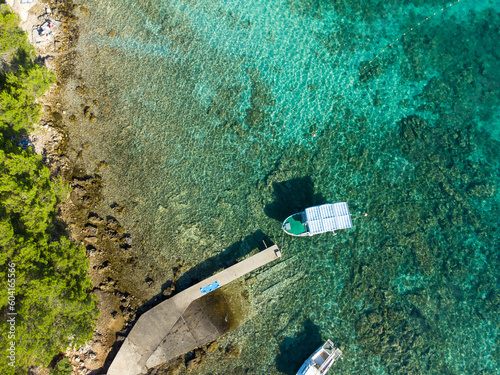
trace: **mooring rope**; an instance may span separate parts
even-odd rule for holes
[[[367,63],[362,67],[361,67],[359,72],[358,77],[364,73],[371,65],[372,63],[389,49],[395,44],[408,34],[418,28],[423,24],[429,21],[434,17],[440,14],[448,8],[461,2],[461,0],[455,0],[457,1],[444,5],[440,10],[435,12],[431,15],[419,22],[414,26],[408,29],[403,34],[399,34],[399,36],[391,43],[384,48],[377,54]],[[326,111],[322,121],[319,123],[324,124],[327,117],[333,109],[338,102],[342,99],[343,95],[356,81],[355,79],[351,79],[351,80],[341,93],[337,95],[337,99],[333,101],[332,105],[329,110]]]
[[[395,39],[395,41],[383,49],[371,60],[361,69],[365,69],[372,63],[388,49],[392,47],[393,45],[415,29],[420,26],[425,22],[429,21],[432,18],[439,14],[441,14],[437,12],[434,12],[433,14],[427,17],[420,22],[418,22],[415,26],[410,28],[405,32]],[[448,8],[460,2],[462,0],[457,0],[453,3],[452,3],[445,5],[442,9],[441,7],[441,12],[445,11]],[[358,72],[358,76],[362,74],[364,72],[362,71]]]

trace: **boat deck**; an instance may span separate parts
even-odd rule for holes
[[[285,222],[284,225],[284,229],[290,234],[298,236],[306,233],[307,231],[307,227],[303,222],[303,215],[302,213],[298,213],[289,217]]]

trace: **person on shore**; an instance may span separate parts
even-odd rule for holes
[[[42,25],[40,35],[46,37],[51,36],[53,26],[54,27],[55,27],[55,23],[51,20],[49,20]]]

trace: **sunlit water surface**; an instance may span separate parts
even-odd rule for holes
[[[284,249],[282,261],[241,286],[249,302],[247,322],[221,339],[236,343],[242,349],[239,357],[223,356],[217,351],[209,353],[205,363],[192,374],[294,374],[304,359],[327,337],[347,349],[344,359],[331,370],[339,374],[500,374],[499,184],[500,158],[500,29],[499,3],[489,0],[444,3],[436,0],[420,0],[400,2],[301,0],[276,1],[162,0],[139,1],[79,0],[89,12],[80,12],[79,74],[103,104],[91,108],[99,117],[70,136],[91,146],[87,154],[110,165],[103,172],[106,202],[119,202],[126,210],[125,222],[150,265],[175,263],[180,258],[187,269],[234,246],[239,256],[251,250],[266,235]],[[348,201],[354,217],[369,211],[370,217],[355,220],[355,227],[335,236],[324,234],[309,238],[283,238],[279,223],[286,216],[315,203]]]

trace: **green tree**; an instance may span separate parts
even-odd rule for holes
[[[55,75],[32,61],[33,49],[18,24],[18,19],[5,5],[0,5],[0,53],[8,72],[0,72],[0,281],[0,308],[3,318],[0,322],[0,352],[5,353],[11,341],[4,333],[8,327],[6,317],[9,310],[7,281],[10,264],[15,264],[15,302],[16,322],[15,327],[16,357],[15,368],[10,367],[4,360],[0,361],[0,374],[26,373],[28,367],[34,365],[47,366],[55,355],[71,346],[81,345],[91,338],[97,314],[95,297],[91,292],[92,287],[88,272],[89,265],[84,248],[73,243],[56,231],[54,224],[57,203],[66,198],[70,188],[60,180],[52,180],[48,168],[43,164],[40,156],[18,146],[15,140],[26,133],[39,118],[40,108],[36,101],[55,80]]]
[[[54,369],[50,372],[50,375],[69,375],[72,373],[73,369],[71,364],[68,358],[63,358],[62,360],[58,362]]]
[[[28,131],[32,128],[32,124],[39,120],[40,112],[40,105],[34,100],[43,94],[55,80],[55,75],[44,67],[29,62],[28,66],[20,67],[17,71],[6,74],[4,78],[4,85],[3,89],[0,93],[0,130],[7,131],[9,134],[23,130]]]
[[[21,49],[27,51],[31,51],[34,49],[29,44],[28,39],[26,34],[19,25],[19,18],[16,14],[12,12],[10,8],[4,5],[0,5],[0,39],[2,43],[0,43],[0,54],[9,53],[18,49]]]

